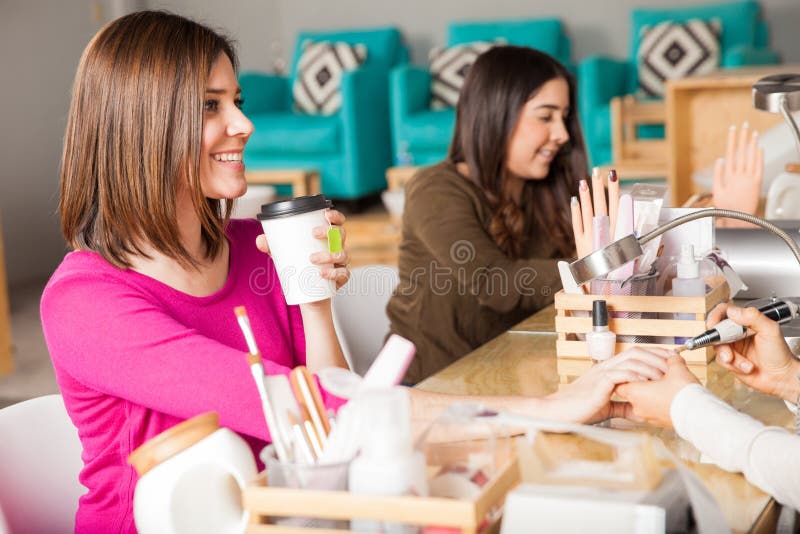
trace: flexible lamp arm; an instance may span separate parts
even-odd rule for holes
[[[791,250],[800,265],[800,249],[794,239],[783,230],[768,221],[758,217],[733,210],[721,209],[708,209],[681,216],[659,227],[639,238],[638,241],[642,245],[655,238],[676,227],[688,222],[707,217],[715,217],[735,219],[741,220],[761,227],[771,232],[781,238]]]

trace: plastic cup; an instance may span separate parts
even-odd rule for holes
[[[258,216],[269,244],[270,250],[287,303],[291,305],[309,303],[331,298],[336,293],[335,281],[324,279],[319,275],[321,266],[312,264],[310,260],[311,255],[316,252],[328,252],[328,246],[325,240],[315,238],[312,233],[313,227],[329,225],[324,212],[331,207],[331,202],[322,195],[312,195],[263,205]]]
[[[269,445],[260,452],[260,457],[266,468],[267,476],[267,482],[270,487],[277,487],[329,491],[346,491],[348,487],[348,473],[350,461],[346,461],[323,464],[307,464],[292,462],[280,462],[277,458],[273,445]],[[273,523],[284,526],[336,529],[347,528],[348,521],[315,518],[297,517],[283,517],[281,518],[272,518]]]

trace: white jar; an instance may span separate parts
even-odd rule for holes
[[[779,174],[772,182],[768,191],[765,209],[765,219],[800,219],[800,169],[797,165],[787,164],[785,172]]]
[[[133,507],[136,527],[140,534],[224,534],[244,533],[249,515],[243,510],[241,493],[247,483],[255,478],[257,470],[251,449],[245,441],[229,429],[219,427],[217,413],[206,413],[185,421],[149,440],[133,452],[128,459],[140,475],[135,491]]]

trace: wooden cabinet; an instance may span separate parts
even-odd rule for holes
[[[679,206],[693,194],[699,192],[692,179],[692,174],[713,165],[715,159],[724,156],[727,142],[727,128],[731,125],[740,125],[745,121],[749,122],[750,128],[763,132],[783,120],[781,116],[755,109],[752,102],[752,84],[761,78],[776,73],[800,72],[800,65],[775,65],[764,67],[750,67],[721,70],[709,75],[692,77],[666,82],[666,135],[668,147],[668,181],[670,188],[672,206]]]

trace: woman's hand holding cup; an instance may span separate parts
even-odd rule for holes
[[[326,227],[322,226],[314,228],[313,233],[314,237],[325,240],[329,240],[329,231],[333,228],[336,228],[341,236],[341,250],[322,253],[317,252],[311,255],[311,262],[317,265],[322,265],[320,274],[323,278],[335,281],[337,290],[344,286],[348,281],[350,277],[350,272],[348,268],[349,260],[349,255],[345,247],[346,234],[343,226],[345,221],[345,217],[341,212],[331,209],[326,212],[326,218],[332,227]],[[333,263],[333,267],[328,266]]]
[[[346,232],[344,228],[345,216],[339,211],[329,208],[325,213],[325,217],[330,224],[339,231],[341,238],[342,250],[335,252],[316,252],[311,254],[309,260],[316,265],[321,265],[320,276],[326,279],[335,281],[337,290],[344,286],[350,278],[350,272],[348,268],[349,254],[344,246],[346,239]],[[328,240],[328,231],[332,228],[327,226],[316,226],[312,232],[314,237],[321,240]],[[256,238],[256,245],[258,249],[267,254],[271,254],[266,235],[262,234]],[[328,266],[333,263],[333,267]]]

